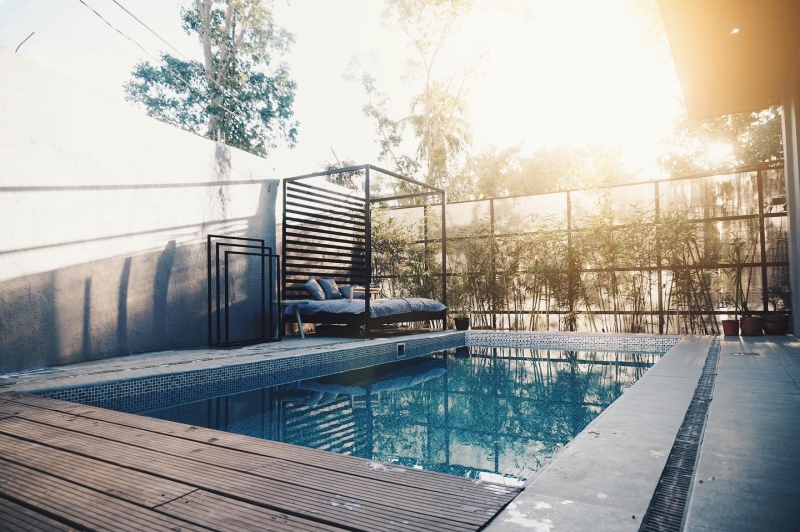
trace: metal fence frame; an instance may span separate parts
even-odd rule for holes
[[[766,212],[764,177],[766,171],[784,170],[781,163],[739,168],[728,172],[714,172],[664,179],[621,184],[603,188],[607,190],[634,185],[653,185],[653,196],[641,199],[653,201],[654,207],[654,225],[659,222],[661,213],[661,188],[664,184],[712,177],[756,173],[756,180],[758,209],[757,213],[693,218],[691,222],[698,224],[739,220],[754,220],[758,226],[759,240],[758,261],[741,264],[745,268],[756,268],[760,270],[762,310],[755,310],[761,314],[770,314],[768,303],[768,268],[791,266],[788,261],[767,261],[767,245],[765,235],[765,219],[787,217],[787,212]],[[566,228],[569,253],[572,253],[574,235],[583,230],[574,226],[572,197],[577,193],[597,189],[574,189],[541,194],[509,196],[447,203],[450,208],[460,205],[488,202],[490,233],[486,238],[492,239],[505,236],[536,233],[535,231],[514,233],[496,231],[495,202],[518,198],[526,198],[558,193],[566,195]],[[731,314],[728,310],[707,310],[699,311],[666,309],[662,291],[664,273],[670,271],[659,254],[658,265],[649,270],[655,270],[658,278],[658,308],[645,310],[644,314],[658,318],[658,333],[664,335],[666,320],[669,316],[701,315],[713,317],[714,332],[718,332],[717,316]],[[494,308],[484,314],[490,314],[490,327],[497,329],[498,317],[508,315],[519,314],[527,315],[534,314],[543,315],[544,311],[498,309]],[[733,265],[723,262],[696,268],[688,267],[696,270],[729,269]],[[427,245],[439,242],[439,238],[429,238],[426,224],[425,235],[416,244]],[[626,314],[632,311],[606,311],[598,310],[591,312],[596,315]],[[428,208],[420,205],[392,206],[393,210]],[[549,310],[550,315],[561,315],[573,312],[574,308],[563,310]],[[613,268],[614,272],[639,272],[639,268]],[[591,269],[579,269],[578,274],[602,271]],[[452,235],[447,238],[453,242],[465,238]],[[497,282],[493,272],[486,272],[492,282]],[[571,291],[573,275],[568,275]],[[457,275],[450,269],[448,276]]]

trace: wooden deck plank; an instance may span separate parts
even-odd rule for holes
[[[0,529],[11,532],[22,532],[39,531],[43,532],[58,531],[71,531],[75,529],[71,526],[50,518],[18,504],[0,497]]]
[[[94,458],[206,489],[225,496],[310,519],[320,520],[329,524],[346,523],[351,529],[368,531],[375,530],[477,530],[481,526],[427,516],[423,507],[412,513],[347,497],[342,497],[334,493],[297,486],[289,486],[269,479],[140,448],[15,417],[0,420],[0,432],[6,434],[85,455],[90,454]]]
[[[203,525],[211,527],[215,530],[235,532],[245,530],[256,532],[265,531],[296,532],[312,531],[331,532],[339,532],[350,529],[331,526],[298,518],[287,514],[273,511],[254,505],[223,497],[203,490],[199,490],[158,508],[160,512],[187,520],[195,520],[202,519]]]
[[[141,506],[152,508],[185,495],[198,488],[92,459],[83,456],[0,434],[0,458],[85,487],[111,495]]]
[[[383,484],[364,477],[355,482],[345,474],[329,471],[271,458],[267,458],[230,449],[216,448],[209,445],[108,423],[44,410],[23,407],[24,418],[54,426],[66,426],[71,430],[171,455],[269,478],[289,485],[296,484],[308,487],[317,485],[324,486],[336,496],[354,498],[376,504],[390,504],[396,509],[414,511],[421,506],[427,506],[430,500],[429,493],[403,486],[395,486],[390,494],[381,489]],[[485,515],[496,513],[501,507],[500,499],[495,496],[479,502],[470,497],[440,494],[437,506],[428,510],[427,515],[478,524],[485,521]],[[484,515],[477,515],[477,510]]]
[[[172,422],[166,423],[160,420],[44,398],[11,392],[0,393],[0,401],[5,400],[18,404],[23,404],[108,422],[210,444],[216,447],[228,448],[274,458],[341,472],[349,475],[374,479],[387,483],[412,487],[418,490],[430,490],[438,497],[445,493],[464,497],[472,495],[479,501],[484,500],[488,492],[498,495],[500,504],[504,506],[519,492],[518,488],[488,484],[434,472],[414,470],[413,475],[404,474],[412,469],[391,464],[330,453],[313,449],[303,448],[279,442],[269,441]]]
[[[290,532],[294,530],[319,530],[340,531],[344,529],[324,525],[222,497],[203,491],[201,500],[193,496],[197,489],[153,476],[86,458],[78,455],[13,438],[0,434],[0,458],[73,483],[120,498],[147,508],[158,507],[156,511],[219,530],[272,530]],[[214,501],[203,513],[201,504],[195,504],[199,501]],[[196,503],[189,507],[179,503],[184,501]],[[4,526],[0,520],[0,530]]]
[[[8,462],[0,459],[0,477],[4,480],[0,484],[0,496],[35,509],[48,516],[56,515],[67,523],[75,527],[120,532],[135,532],[140,530],[199,531],[208,530],[190,524],[180,519],[155,512],[89,489],[46,475],[34,470]]]

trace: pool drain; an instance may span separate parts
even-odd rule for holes
[[[713,391],[720,351],[720,340],[715,337],[710,346],[700,378],[682,424],[678,432],[672,449],[640,528],[640,532],[678,532],[682,530],[693,479]]]

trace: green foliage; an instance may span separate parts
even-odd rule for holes
[[[780,106],[761,111],[733,114],[701,120],[692,121],[685,117],[677,126],[672,139],[672,150],[660,158],[659,165],[673,176],[689,175],[717,171],[729,171],[736,168],[779,161],[783,158],[781,111]]]
[[[419,88],[409,104],[410,114],[401,118],[393,118],[388,110],[388,96],[378,89],[374,75],[352,63],[344,78],[360,83],[367,97],[367,102],[363,108],[365,116],[374,120],[380,151],[379,160],[395,171],[410,176],[419,176],[421,180],[433,185],[447,188],[451,178],[458,173],[454,168],[472,140],[470,125],[466,118],[466,106],[463,98],[468,84],[482,58],[469,63],[458,76],[442,76],[439,71],[442,52],[446,47],[449,37],[457,28],[459,20],[473,8],[470,0],[388,0],[383,18],[397,25],[404,34],[414,54],[408,61],[409,70],[405,79]],[[417,192],[405,182],[394,185],[396,194]],[[404,141],[409,128],[414,140],[415,149],[408,152]]]
[[[439,299],[441,292],[441,245],[434,243],[419,243],[425,233],[426,219],[411,224],[400,215],[396,216],[388,209],[373,206],[371,214],[372,220],[372,280],[387,285],[390,297],[422,297]],[[437,224],[430,216],[426,223],[429,231],[437,231]]]
[[[745,289],[744,269],[744,265],[754,260],[758,242],[756,238],[747,238],[735,233],[731,233],[729,243],[725,255],[726,262],[733,264],[733,268],[728,268],[724,269],[725,273],[733,282],[733,297],[729,299],[734,308],[734,316],[736,320],[740,311],[744,317],[749,317],[751,314],[748,306],[747,297],[752,279],[753,272],[751,267],[748,274]]]
[[[624,182],[634,181],[634,177],[626,170],[620,149],[600,144],[593,144],[579,148],[563,147],[541,149],[528,156],[522,156],[518,147],[501,150],[493,147],[480,154],[468,156],[464,167],[458,175],[451,177],[452,191],[451,197],[455,201],[482,198],[545,193],[571,189],[604,187]]]
[[[669,274],[669,282],[666,293],[665,310],[683,310],[684,330],[692,334],[714,334],[720,332],[715,318],[704,313],[714,309],[712,293],[713,281],[708,273],[710,267],[719,263],[719,246],[704,241],[703,234],[714,234],[708,228],[691,220],[689,209],[672,209],[661,213],[656,230],[659,252],[663,267]]]
[[[279,137],[287,140],[290,146],[296,141],[297,123],[292,120],[296,84],[289,76],[289,66],[273,58],[287,50],[294,38],[274,24],[271,11],[259,0],[196,0],[181,11],[184,31],[197,35],[203,50],[204,63],[178,58],[166,53],[161,55],[162,63],[156,64],[145,61],[138,63],[132,73],[132,80],[125,85],[126,99],[143,105],[150,116],[209,138],[220,138],[230,145],[263,156],[276,147]]]

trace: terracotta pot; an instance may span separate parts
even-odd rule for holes
[[[467,317],[458,317],[454,318],[455,325],[457,330],[467,330],[469,327],[469,318]]]
[[[740,328],[742,336],[762,336],[762,318],[759,316],[751,316],[749,317],[744,317],[740,319]]]
[[[729,319],[727,320],[722,320],[723,332],[725,336],[739,336],[739,320],[733,320]]]
[[[776,314],[772,315],[762,315],[762,326],[764,334],[769,335],[785,335],[788,330],[790,322],[790,315],[786,314]]]

